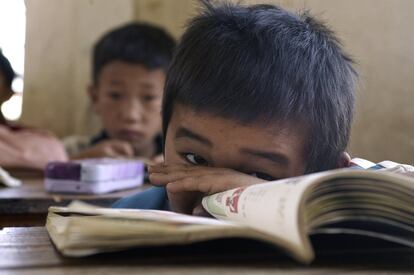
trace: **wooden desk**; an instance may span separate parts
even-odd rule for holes
[[[14,226],[40,226],[45,224],[48,207],[52,205],[66,205],[71,201],[77,199],[93,204],[103,206],[108,206],[118,199],[125,196],[144,190],[150,186],[144,186],[134,189],[100,195],[81,195],[71,194],[66,195],[49,193],[45,191],[42,177],[35,179],[23,179],[23,185],[19,187],[9,188],[0,187],[0,228]]]
[[[399,249],[368,251],[358,253],[322,254],[318,256],[316,261],[308,266],[299,264],[284,256],[273,254],[262,254],[254,253],[232,254],[214,253],[199,248],[190,250],[169,248],[144,249],[133,251],[104,254],[83,258],[65,258],[56,252],[49,239],[45,227],[30,227],[26,228],[6,228],[0,231],[0,274],[121,274],[178,274],[286,274],[386,274],[406,274],[414,271],[414,249]]]

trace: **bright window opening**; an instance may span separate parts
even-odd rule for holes
[[[17,75],[12,84],[12,88],[15,92],[15,95],[1,106],[1,111],[6,119],[12,120],[16,120],[20,118],[22,110],[22,98],[24,85],[23,81],[24,69],[25,40],[26,18],[26,9],[24,0],[0,0],[0,47],[3,53],[10,62]]]

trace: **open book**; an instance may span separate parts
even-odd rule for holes
[[[346,169],[318,173],[240,188],[205,197],[202,202],[205,209],[217,219],[197,217],[164,211],[97,208],[78,202],[73,203],[68,207],[50,207],[46,226],[52,240],[60,252],[67,256],[83,256],[108,251],[113,251],[140,246],[153,246],[185,244],[217,239],[239,237],[263,241],[276,246],[300,262],[309,263],[314,259],[314,252],[309,237],[313,234],[351,234],[364,235],[394,242],[414,248],[414,178],[385,172]]]

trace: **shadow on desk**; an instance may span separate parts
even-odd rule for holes
[[[49,193],[45,191],[44,186],[43,177],[38,178],[21,178],[24,184],[19,187],[0,187],[0,228],[6,227],[27,226],[42,226],[45,224],[48,208],[51,206],[65,206],[73,200],[81,200],[91,204],[105,207],[109,206],[117,200],[123,197],[128,196],[147,189],[149,185],[141,186],[137,188],[104,194],[98,195],[61,194]]]
[[[44,170],[25,168],[4,168],[10,175],[16,178],[21,179],[42,179],[44,176]]]

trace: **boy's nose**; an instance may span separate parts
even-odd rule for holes
[[[122,106],[121,113],[121,119],[125,122],[130,122],[128,123],[134,122],[138,122],[142,120],[143,116],[142,111],[143,109],[140,103],[135,101],[131,100]]]

